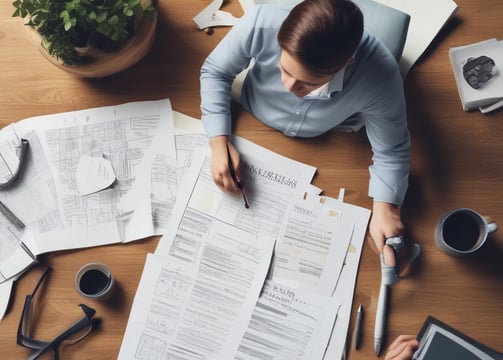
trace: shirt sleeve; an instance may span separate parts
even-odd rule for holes
[[[365,124],[367,135],[373,151],[372,164],[369,168],[370,175],[369,190],[369,196],[378,201],[402,205],[408,186],[408,177],[410,169],[410,137],[407,125],[405,99],[403,89],[403,82],[398,70],[385,81],[381,82],[383,86],[373,100],[374,106],[373,110],[365,114]]]
[[[262,6],[258,5],[244,15],[210,54],[205,61],[201,69],[200,79],[201,91],[200,89],[202,120],[208,137],[220,135],[231,135],[231,115],[230,108],[232,84],[237,74],[246,69],[252,58],[251,44],[253,41],[256,19]]]

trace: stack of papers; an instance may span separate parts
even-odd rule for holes
[[[154,254],[148,254],[118,358],[150,359],[180,356],[186,359],[293,359],[318,360],[341,357],[348,328],[358,266],[371,210],[344,203],[342,190],[338,199],[320,196],[320,190],[311,184],[316,168],[287,158],[238,137],[231,140],[241,155],[243,181],[251,207],[246,208],[241,197],[224,193],[214,184],[210,172],[210,154],[201,121],[173,111],[168,99],[92,109],[27,119],[0,131],[0,150],[5,158],[14,159],[19,138],[28,138],[30,146],[25,172],[14,188],[0,192],[0,199],[22,218],[27,227],[20,230],[0,215],[0,249],[0,310],[5,311],[13,282],[36,261],[37,255],[46,252],[131,241],[154,235],[163,235]],[[8,161],[0,173],[7,174],[16,161]]]
[[[468,111],[478,108],[483,114],[497,109],[503,106],[503,41],[494,38],[472,44],[449,49],[449,57],[452,67],[463,110]]]
[[[176,158],[174,142],[166,143],[164,136],[172,136],[173,120],[170,100],[129,103],[121,105],[29,118],[10,125],[0,130],[0,175],[5,179],[17,169],[19,162],[17,154],[21,138],[27,139],[29,143],[23,174],[14,185],[0,192],[0,201],[26,225],[20,229],[4,215],[0,215],[0,320],[4,315],[13,282],[35,262],[39,254],[62,250],[88,247],[135,240],[155,234],[162,234],[166,221],[170,197],[166,194],[169,184],[159,186],[159,182],[170,177],[161,178],[151,181],[151,168],[156,159]],[[148,221],[131,222],[131,211],[128,206],[133,202],[146,211]],[[148,183],[148,193],[153,195],[143,198],[143,194],[133,190],[138,183]],[[156,213],[156,222],[152,223],[152,212]]]
[[[222,193],[214,183],[210,173],[210,154],[204,149],[194,150],[182,181],[168,226],[154,254],[149,254],[135,298],[118,358],[158,358],[177,356],[187,359],[278,359],[282,358],[320,360],[328,355],[341,358],[344,344],[339,341],[329,342],[332,336],[341,339],[347,332],[357,270],[370,211],[347,204],[335,199],[317,196],[310,183],[317,169],[274,153],[236,136],[232,141],[239,151],[243,165],[244,182],[251,208],[246,208],[241,197]],[[203,134],[200,121],[175,113],[176,146]],[[187,124],[194,132],[184,130]]]

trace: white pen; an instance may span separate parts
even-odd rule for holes
[[[374,346],[375,354],[379,357],[384,338],[386,322],[386,316],[388,293],[388,285],[381,283],[379,296],[376,313],[376,317],[374,333]]]
[[[396,236],[398,237],[392,237],[387,239],[381,255],[381,283],[376,313],[376,317],[374,333],[374,346],[375,354],[379,357],[384,340],[386,326],[387,308],[389,285],[395,284],[399,279],[395,265],[397,261],[395,251],[401,247],[404,242],[402,237]]]

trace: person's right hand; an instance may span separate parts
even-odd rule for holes
[[[211,171],[212,177],[215,183],[222,191],[240,195],[241,191],[231,175],[229,169],[230,165],[228,155],[228,148],[232,160],[232,164],[236,175],[237,181],[241,181],[240,161],[240,157],[238,152],[233,145],[228,142],[229,138],[223,135],[221,136],[217,136],[210,138],[209,143],[212,152],[211,167]]]
[[[419,344],[415,336],[411,335],[400,335],[390,346],[384,360],[410,360],[417,349]]]

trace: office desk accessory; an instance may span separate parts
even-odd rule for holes
[[[388,306],[388,296],[389,286],[396,284],[400,279],[400,265],[397,252],[405,246],[405,241],[402,235],[387,238],[385,241],[385,247],[380,257],[381,263],[381,282],[377,307],[376,312],[376,316],[374,332],[374,349],[376,356],[380,354],[385,336],[386,330],[386,325]],[[411,251],[404,263],[407,266],[411,265],[417,258],[422,250],[419,244],[414,243],[411,246]]]
[[[357,311],[355,328],[354,332],[353,341],[354,347],[357,351],[360,347],[361,343],[361,338],[363,315],[363,308],[362,304],[360,304]]]
[[[385,335],[386,327],[386,322],[388,302],[388,287],[398,282],[399,278],[397,251],[404,246],[404,239],[400,236],[397,236],[386,239],[385,246],[390,248],[392,256],[384,253],[388,249],[384,249],[381,255],[381,282],[377,308],[374,333],[374,350],[377,356],[380,355]]]
[[[483,216],[474,210],[466,208],[458,208],[449,211],[442,215],[437,224],[435,230],[435,243],[440,250],[449,255],[460,257],[469,255],[479,251],[486,242],[489,235],[498,229],[498,225],[488,217]]]
[[[25,228],[25,224],[7,207],[1,200],[0,202],[0,213],[1,213],[12,223],[19,229]]]
[[[28,152],[29,146],[29,141],[22,138],[20,141],[19,160],[17,168],[14,171],[9,179],[2,183],[0,183],[0,190],[5,190],[15,185],[18,180],[22,175],[24,171],[26,163],[26,157]]]
[[[503,353],[497,351],[483,344],[432,316],[428,316],[424,322],[418,335],[419,347],[413,356],[413,360],[427,360],[450,359],[462,360],[479,359],[503,360]]]
[[[22,176],[24,172],[26,164],[26,157],[28,152],[29,146],[29,140],[22,138],[20,140],[19,158],[17,166],[12,173],[12,175],[5,181],[0,184],[0,191],[6,191],[15,186],[18,181]],[[19,229],[25,228],[25,224],[15,215],[11,209],[4,204],[4,202],[0,201],[0,212],[12,223]]]
[[[495,38],[490,39],[455,47],[450,48],[448,53],[451,66],[463,110],[468,111],[478,108],[483,113],[489,112],[497,109],[503,106],[503,79],[499,75],[492,77],[493,67],[501,71],[503,63],[503,40],[499,40]],[[474,59],[478,59],[483,62],[475,68]]]
[[[98,320],[93,318],[96,312],[95,310],[83,304],[79,305],[83,312],[82,318],[69,327],[52,340],[48,341],[35,339],[31,336],[33,329],[33,321],[38,318],[34,315],[36,311],[34,308],[35,296],[39,293],[39,289],[44,281],[52,270],[52,267],[46,267],[35,287],[32,293],[26,296],[22,313],[17,332],[17,344],[28,348],[34,351],[28,358],[30,360],[35,360],[50,350],[54,350],[55,359],[59,359],[59,346],[63,343],[74,344],[82,340],[87,337],[96,325]]]
[[[77,291],[82,297],[93,300],[101,301],[105,301],[111,298],[114,294],[115,280],[109,268],[104,263],[96,262],[83,265],[76,273],[74,285]]]

